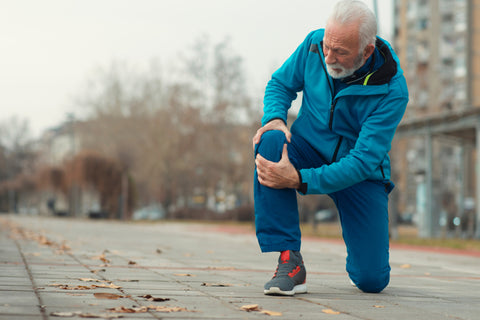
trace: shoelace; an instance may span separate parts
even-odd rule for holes
[[[286,261],[288,262],[283,262],[278,265],[274,274],[274,279],[275,277],[284,276],[289,276],[289,272],[290,273],[298,267],[294,265],[291,261]]]

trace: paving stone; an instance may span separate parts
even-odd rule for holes
[[[69,219],[29,216],[1,215],[0,223],[0,319],[45,320],[38,305],[40,300],[44,307],[44,314],[47,319],[64,319],[51,316],[51,312],[80,312],[100,314],[113,307],[154,306],[183,307],[195,312],[178,312],[164,313],[151,311],[147,313],[123,314],[126,319],[264,319],[266,315],[256,311],[241,311],[243,305],[258,304],[260,309],[283,313],[279,319],[370,319],[374,320],[387,319],[456,319],[460,320],[477,319],[480,312],[478,293],[480,289],[480,256],[392,247],[391,252],[391,283],[381,294],[366,294],[351,286],[345,268],[345,245],[340,241],[309,239],[304,240],[302,250],[307,269],[307,282],[309,293],[290,297],[263,296],[263,284],[272,277],[278,257],[277,253],[261,254],[253,232],[234,234],[220,231],[221,225],[194,224],[169,222],[135,223],[116,221]],[[53,246],[45,246],[31,240],[8,237],[8,224],[12,222],[31,232],[40,234],[57,243],[64,243],[72,249],[67,252],[60,252]],[[51,285],[89,286],[112,283],[122,288],[92,288],[88,290],[65,290]],[[98,299],[93,293],[111,293],[130,298]],[[163,302],[148,301],[143,295],[171,299]],[[81,278],[96,279],[101,282],[82,282]],[[102,253],[107,261],[99,260]]]

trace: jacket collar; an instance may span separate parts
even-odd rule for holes
[[[397,72],[397,64],[393,58],[392,54],[384,41],[377,37],[376,44],[376,48],[374,54],[367,61],[367,63],[358,70],[351,76],[341,79],[342,82],[348,85],[356,84],[359,85],[380,85],[389,83],[390,81]],[[381,63],[381,57],[385,61],[379,67],[378,64]],[[323,47],[323,41],[319,44]],[[380,59],[374,57],[380,55]]]

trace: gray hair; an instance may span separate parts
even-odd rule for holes
[[[340,0],[335,6],[327,22],[337,22],[341,24],[347,24],[359,21],[360,23],[359,29],[360,45],[360,53],[368,44],[375,44],[377,29],[377,24],[375,15],[363,1],[355,0]]]

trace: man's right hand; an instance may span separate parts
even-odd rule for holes
[[[253,148],[255,151],[255,145],[259,143],[262,136],[264,132],[272,130],[278,130],[283,131],[285,135],[288,142],[290,143],[291,135],[291,134],[285,123],[280,119],[274,119],[266,124],[258,130],[252,140],[253,144]]]

